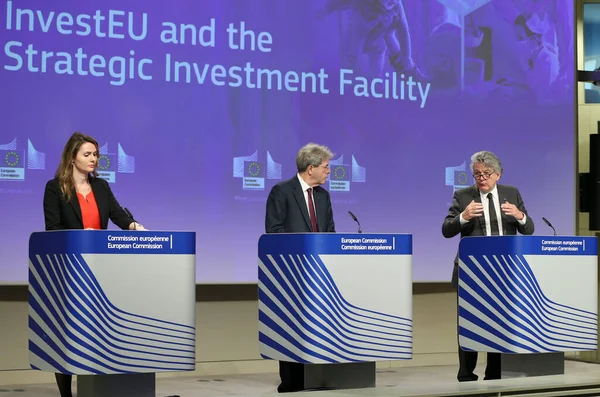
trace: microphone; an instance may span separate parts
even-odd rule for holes
[[[362,233],[362,228],[360,223],[355,215],[350,211],[348,211],[348,213],[353,220],[358,224],[358,233]]]
[[[542,217],[542,219],[546,224],[548,227],[549,225],[550,229],[551,227],[554,233],[554,236],[558,235],[557,234],[555,229],[549,221],[544,217]]]
[[[128,208],[127,207],[123,207],[123,209],[127,215],[131,218],[134,223],[134,230],[137,230],[137,225],[138,223],[134,218],[132,214]]]

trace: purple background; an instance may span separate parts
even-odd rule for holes
[[[158,4],[115,1],[20,1],[11,7],[40,10],[46,18],[50,11],[78,14],[114,9],[135,12],[134,31],[139,32],[142,11],[148,13],[148,36],[142,41],[59,34],[55,24],[44,34],[37,23],[33,32],[9,30],[6,25],[7,1],[1,1],[2,47],[11,40],[34,45],[38,50],[75,52],[80,46],[88,55],[125,56],[135,49],[136,58],[151,57],[153,81],[129,80],[122,86],[111,86],[109,77],[68,75],[5,70],[16,62],[3,52],[0,79],[2,91],[0,146],[17,138],[18,150],[26,150],[29,138],[37,151],[45,153],[45,170],[26,170],[25,182],[0,181],[0,281],[25,282],[27,278],[27,243],[30,232],[44,230],[42,200],[45,182],[53,177],[63,145],[74,130],[88,133],[115,153],[119,142],[128,155],[135,157],[135,173],[118,173],[112,188],[121,205],[128,207],[139,221],[151,230],[191,230],[197,232],[197,282],[256,282],[257,240],[264,231],[265,196],[278,179],[265,179],[265,191],[242,190],[242,179],[233,177],[233,158],[258,152],[259,161],[266,162],[266,151],[282,166],[282,180],[295,176],[295,152],[309,140],[328,146],[349,165],[353,155],[366,172],[366,183],[351,182],[351,192],[331,192],[337,231],[354,232],[357,226],[346,213],[353,210],[367,233],[413,233],[414,281],[448,281],[459,240],[441,237],[441,226],[452,197],[453,186],[446,185],[446,167],[459,166],[478,150],[491,150],[501,158],[505,169],[500,182],[519,187],[538,234],[550,234],[540,217],[545,215],[561,234],[574,234],[575,159],[572,1],[497,0],[489,1],[430,0],[390,1],[389,11],[376,0],[231,0],[205,1],[179,0]],[[166,52],[181,61],[235,66],[251,62],[256,67],[314,73],[324,67],[329,74],[329,95],[166,82],[164,76]],[[417,102],[338,95],[336,77],[342,67],[370,77],[397,71],[431,84],[429,98],[422,109]],[[160,43],[162,21],[204,25],[216,17],[217,43],[215,48]],[[270,53],[232,50],[227,47],[226,25],[242,21],[253,31],[267,31],[274,37]],[[399,46],[389,45],[377,31],[398,38],[408,28],[411,48],[398,39]],[[406,62],[392,64],[391,59],[413,59],[416,68],[407,69]],[[474,10],[463,10],[463,3],[482,5]]]

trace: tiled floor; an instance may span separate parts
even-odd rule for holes
[[[229,375],[205,377],[185,377],[157,378],[157,396],[205,397],[212,396],[259,396],[276,392],[278,381],[278,374],[255,374],[251,375]],[[332,393],[339,397],[348,395],[359,396],[387,396],[416,395],[417,390],[420,394],[435,394],[435,390],[456,390],[456,394],[460,396],[459,388],[466,384],[458,384],[455,379],[457,366],[439,366],[437,367],[421,367],[399,368],[377,371],[377,388],[346,393],[339,391]],[[598,379],[600,384],[600,365],[569,361],[565,361],[565,368],[566,375],[562,377],[551,377],[544,380],[537,378],[537,382],[582,382]],[[0,397],[59,397],[55,384],[0,386]],[[477,387],[491,389],[517,381],[525,381],[524,377],[520,380],[508,380],[485,382],[473,382],[468,386],[472,389]],[[323,396],[332,392],[320,392]]]

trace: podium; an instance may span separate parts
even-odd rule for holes
[[[564,351],[597,350],[598,279],[597,274],[597,257],[598,249],[596,237],[565,236],[490,236],[486,237],[464,237],[459,244],[458,326],[459,344],[463,350],[502,353],[502,377],[552,375],[564,373]]]
[[[195,232],[84,230],[63,230],[33,233],[29,238],[29,361],[33,369],[58,373],[78,375],[78,396],[83,397],[140,397],[155,396],[155,372],[190,371],[195,370]]]
[[[355,388],[375,386],[375,361],[412,359],[412,235],[400,234],[359,234],[303,233],[299,234],[266,234],[261,237],[258,244],[259,328],[259,350],[262,358],[308,364],[304,366],[304,388]]]

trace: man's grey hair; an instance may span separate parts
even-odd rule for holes
[[[296,159],[296,163],[298,172],[304,172],[311,165],[315,167],[320,166],[323,161],[330,160],[333,156],[333,154],[329,148],[325,146],[313,143],[309,143],[301,148],[298,153]]]
[[[470,168],[473,173],[474,171],[474,166],[478,163],[482,163],[487,167],[492,169],[496,173],[501,174],[503,170],[502,165],[500,159],[496,155],[491,152],[487,151],[481,151],[472,155],[471,160]]]

